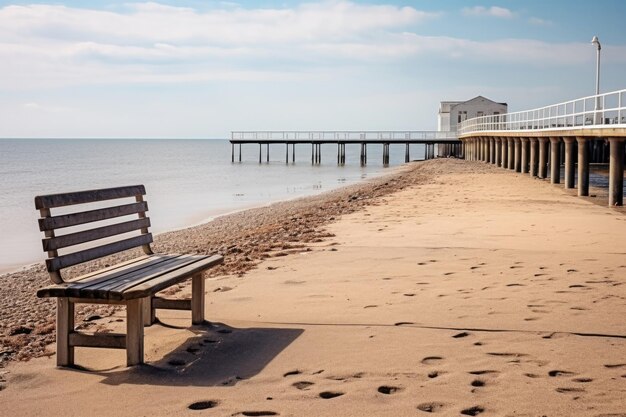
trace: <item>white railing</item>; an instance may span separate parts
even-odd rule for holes
[[[626,127],[626,90],[611,92],[577,99],[536,109],[504,114],[478,117],[462,121],[457,130],[459,135],[470,134],[474,132],[497,131],[508,131],[549,130],[565,130],[575,128],[596,128],[600,126],[605,127]]]
[[[344,142],[376,141],[395,142],[403,142],[416,140],[425,141],[450,140],[456,140],[457,136],[456,132],[423,131],[231,131],[231,141],[270,142],[296,142],[300,141],[304,142],[321,141]]]

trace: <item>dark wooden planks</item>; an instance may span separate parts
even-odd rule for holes
[[[66,283],[49,286],[38,290],[37,297],[72,297],[81,298],[80,289],[88,286],[97,284],[141,269],[146,268],[169,259],[172,256],[150,255],[146,255],[100,270],[84,275]]]
[[[134,203],[111,207],[81,212],[42,218],[38,220],[40,231],[47,231],[67,227],[124,216],[148,211],[148,207],[147,202],[143,201]]]
[[[151,234],[144,234],[139,236],[100,246],[93,248],[80,251],[73,253],[52,258],[46,260],[48,271],[57,271],[63,268],[85,262],[144,245],[150,244],[153,240]]]
[[[35,197],[35,203],[36,209],[41,209],[59,207],[78,204],[82,204],[106,200],[130,197],[141,195],[145,195],[145,188],[142,184],[129,186],[84,191],[40,196]]]
[[[96,228],[82,231],[65,235],[42,239],[43,251],[51,251],[79,244],[101,239],[150,227],[150,218],[142,218],[134,220],[106,226]]]
[[[96,298],[122,300],[120,292],[114,289],[120,286],[135,285],[181,267],[190,263],[197,261],[192,255],[180,255],[182,256],[173,257],[162,262],[143,269],[119,276],[109,280],[93,285],[86,286],[80,289],[81,297],[88,298]]]
[[[192,264],[186,266],[177,270],[143,283],[127,289],[123,293],[123,298],[127,300],[131,299],[144,297],[155,294],[160,291],[197,273],[223,262],[223,257],[220,255],[212,255]]]

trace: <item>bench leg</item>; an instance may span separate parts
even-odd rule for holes
[[[204,322],[205,312],[205,280],[203,275],[204,274],[200,273],[193,276],[192,279],[192,324],[201,324]]]
[[[144,327],[143,316],[144,303],[143,299],[135,299],[127,301],[127,329],[126,340],[127,362],[127,366],[132,366],[144,363],[144,354],[143,343],[144,339],[143,328]]]
[[[156,319],[155,314],[155,310],[152,306],[152,295],[143,299],[143,322],[144,326],[150,326],[154,323]]]
[[[70,345],[69,338],[70,333],[74,330],[74,303],[65,297],[59,297],[57,300],[57,321],[56,325],[57,351],[57,366],[70,366],[74,365],[74,347]]]

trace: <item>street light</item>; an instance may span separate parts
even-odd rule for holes
[[[597,112],[601,109],[599,93],[600,81],[600,57],[601,45],[599,40],[597,36],[593,36],[591,43],[597,48],[596,76],[596,91],[595,116],[596,114],[595,121],[596,124],[601,124],[602,120],[601,115]]]

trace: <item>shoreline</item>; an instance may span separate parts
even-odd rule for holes
[[[356,182],[319,193],[275,202],[266,205],[234,211],[228,214],[217,216],[211,221],[157,234],[152,245],[155,253],[219,253],[225,256],[225,263],[211,270],[207,274],[211,277],[231,274],[242,276],[265,259],[277,253],[281,256],[299,251],[307,244],[329,237],[318,228],[336,219],[323,208],[330,203],[334,206],[330,211],[339,215],[355,211],[367,204],[374,197],[393,193],[398,188],[391,186],[382,188],[380,184],[404,182],[404,186],[410,185],[404,175],[413,171],[424,161],[414,161]],[[0,368],[14,360],[20,361],[51,354],[46,348],[54,342],[55,312],[55,299],[40,299],[35,296],[37,289],[50,284],[43,261],[18,267],[14,272],[0,274],[0,287],[5,288],[4,300],[12,299],[12,306],[0,306],[0,343],[6,347],[0,353]],[[76,322],[78,327],[95,331],[103,328],[96,319],[113,315],[121,307],[91,304],[77,307]],[[92,263],[90,268],[97,269],[109,264],[123,261],[137,255],[131,251],[114,255]],[[285,216],[295,216],[301,220],[296,230],[286,234],[281,230],[280,221]],[[72,278],[87,272],[85,265],[66,269],[66,278]],[[165,295],[173,296],[186,288],[186,283],[168,290]],[[252,231],[241,233],[246,226]],[[352,193],[358,197],[347,199]]]

